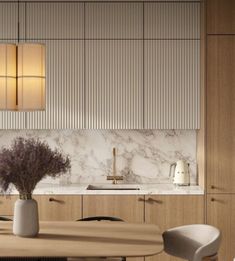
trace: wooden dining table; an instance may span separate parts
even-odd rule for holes
[[[138,257],[155,255],[163,251],[163,242],[161,233],[158,226],[149,224],[136,224],[121,222],[90,222],[83,222],[40,222],[40,231],[37,237],[29,238],[19,237],[12,234],[12,222],[0,222],[0,257],[86,257],[118,257],[122,256],[129,257]]]

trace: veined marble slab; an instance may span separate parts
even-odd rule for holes
[[[139,187],[141,190],[85,190],[89,184],[74,184],[65,186],[59,185],[53,184],[55,185],[49,184],[39,184],[36,188],[33,194],[36,195],[204,195],[204,190],[199,186],[185,186],[177,187],[172,184],[131,184],[132,187]],[[19,193],[15,189],[11,191],[12,196]],[[103,184],[94,184],[97,185],[107,185],[107,183]]]
[[[139,183],[143,184],[162,183],[171,183],[169,176],[169,170],[170,164],[180,159],[186,160],[190,165],[190,170],[191,184],[197,184],[196,147],[196,130],[23,130],[19,131],[9,130],[2,130],[0,133],[0,147],[9,145],[13,139],[18,136],[29,137],[37,137],[48,142],[52,149],[56,147],[62,150],[71,157],[71,164],[72,166],[71,173],[56,179],[47,178],[41,181],[42,184],[46,183],[63,185],[87,183],[106,183],[106,176],[112,174],[112,148],[116,147],[116,161],[117,175],[122,175],[124,178],[124,183]]]

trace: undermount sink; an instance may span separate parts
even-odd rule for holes
[[[140,189],[137,185],[125,184],[115,184],[99,185],[91,185],[91,184],[85,189],[88,190],[140,190]]]

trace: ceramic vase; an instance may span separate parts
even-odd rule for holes
[[[31,194],[29,195],[20,195],[20,197],[15,203],[14,210],[13,231],[14,234],[21,237],[34,237],[38,235],[39,229],[38,207],[38,206],[37,202],[33,199],[32,200]]]

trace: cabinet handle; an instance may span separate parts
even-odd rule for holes
[[[62,200],[59,200],[52,197],[50,197],[49,200],[49,202],[56,202],[62,204],[66,203]]]
[[[215,200],[215,198],[211,198],[211,202],[214,202]]]
[[[215,186],[213,185],[211,185],[211,189],[215,189]]]
[[[138,201],[143,202],[145,202],[145,199],[140,197],[139,199],[138,197]]]

